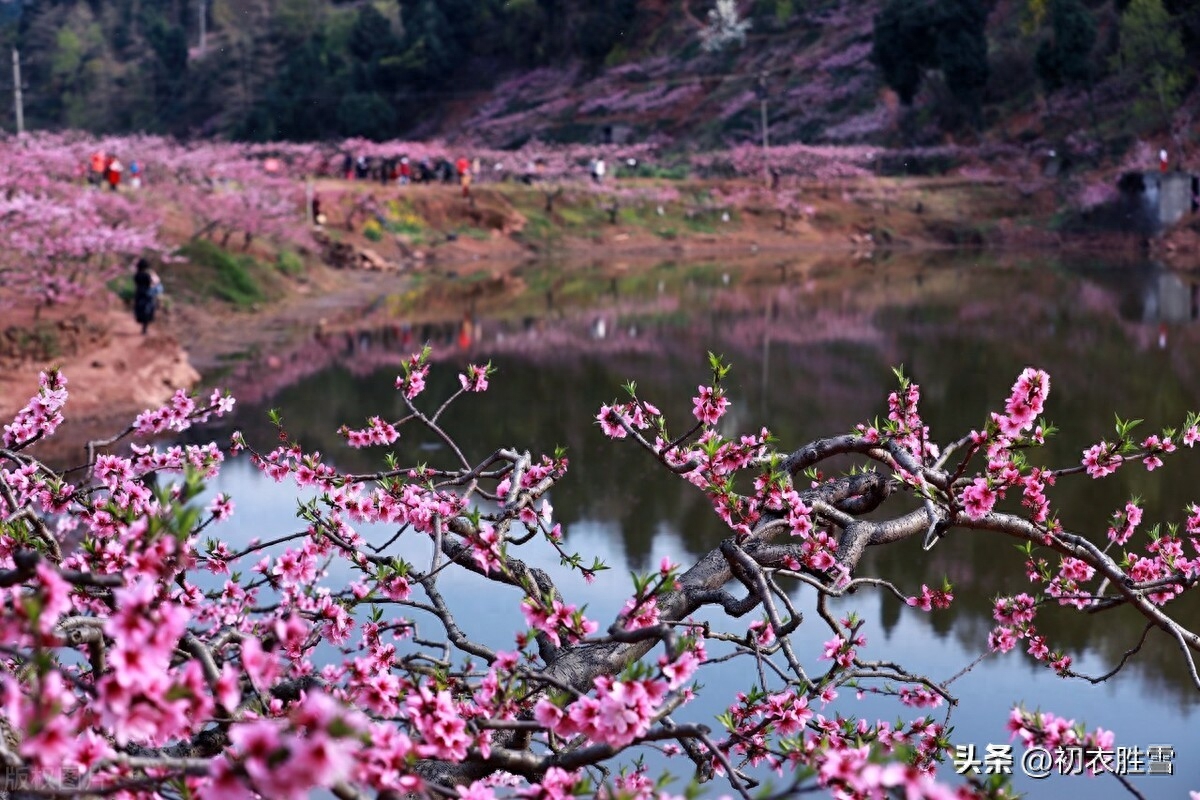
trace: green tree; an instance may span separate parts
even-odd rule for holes
[[[1090,84],[1092,75],[1091,56],[1096,40],[1096,25],[1091,12],[1078,0],[1053,0],[1050,10],[1051,36],[1039,45],[1036,57],[1036,66],[1039,77],[1047,91],[1052,92],[1065,86]]]
[[[936,21],[932,6],[925,0],[890,0],[874,19],[872,61],[880,68],[884,82],[896,92],[903,104],[911,105],[922,81],[924,71],[934,66],[933,56],[936,40]]]
[[[260,126],[270,121],[264,115],[261,106],[262,98],[277,76],[282,58],[282,43],[272,34],[272,3],[268,0],[212,0],[210,8],[215,35],[219,32],[220,49],[214,51],[212,45],[203,63],[213,82],[209,90],[219,109],[221,130],[226,131],[234,130],[253,117],[256,121],[252,129],[258,133],[248,138],[269,138],[275,130],[262,130]]]
[[[389,21],[372,5],[368,4],[360,8],[350,32],[348,47],[350,53],[357,59],[364,62],[370,62],[389,54],[398,47],[399,43],[391,29]]]
[[[1162,0],[1132,0],[1120,19],[1120,43],[1117,58],[1117,68],[1136,96],[1135,111],[1139,117],[1156,117],[1159,124],[1166,124],[1181,100],[1186,83],[1185,75],[1186,57],[1179,28],[1163,6]]]
[[[937,4],[936,39],[936,52],[937,64],[951,93],[960,104],[967,109],[973,124],[979,126],[983,99],[989,75],[988,48],[986,25],[992,3],[988,0],[941,0]]]
[[[48,45],[31,64],[31,81],[36,74],[40,80],[37,84],[47,88],[45,104],[40,106],[54,116],[48,123],[94,130],[112,130],[118,100],[115,82],[116,66],[108,50],[103,29],[87,4],[76,4],[64,8],[64,15],[48,15],[42,19],[56,26]]]
[[[450,22],[438,3],[433,0],[419,0],[402,4],[402,17],[404,28],[402,47],[402,69],[407,80],[439,85],[444,81],[461,54]]]
[[[516,63],[526,66],[543,65],[548,59],[548,44],[545,32],[547,28],[545,8],[536,0],[511,0],[504,7],[498,36],[500,52],[510,55]]]
[[[969,111],[972,121],[978,122],[989,71],[987,52],[986,23],[992,0],[890,0],[874,20],[872,59],[879,68],[885,83],[895,91],[904,105],[911,105],[927,70],[940,69],[952,96]]]
[[[376,140],[385,140],[396,136],[396,116],[390,105],[377,94],[364,92],[351,92],[343,98],[337,110],[337,117],[342,134],[363,137]]]
[[[577,42],[578,52],[595,62],[603,61],[609,54],[631,31],[637,11],[636,0],[593,0],[588,5],[589,12],[584,18],[584,30],[573,37]]]
[[[267,91],[265,105],[276,137],[290,140],[305,141],[318,140],[337,136],[340,131],[337,114],[339,102],[348,90],[349,78],[340,59],[327,49],[327,42],[322,34],[318,33],[288,48],[277,79]]]
[[[1166,10],[1175,20],[1181,30],[1182,40],[1186,53],[1193,64],[1200,62],[1200,0],[1164,0],[1164,6]]]
[[[182,26],[170,23],[155,7],[143,6],[138,26],[149,47],[137,63],[145,85],[150,86],[149,98],[141,98],[140,115],[144,121],[139,127],[150,130],[166,130],[186,113],[185,103],[188,74],[188,55],[186,33]]]

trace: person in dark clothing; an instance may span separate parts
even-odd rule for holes
[[[149,324],[153,321],[157,309],[159,296],[162,292],[162,285],[159,276],[151,269],[148,261],[144,258],[138,260],[135,276],[134,313],[136,321],[141,324],[143,336],[147,333]]]

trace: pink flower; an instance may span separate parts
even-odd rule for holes
[[[354,754],[360,745],[352,739],[346,738],[333,739],[323,731],[309,731],[304,737],[294,737],[288,767],[298,772],[298,781],[305,789],[331,786],[349,777],[355,764]]]
[[[978,520],[983,518],[992,510],[997,498],[996,492],[989,485],[987,480],[983,478],[976,478],[972,485],[966,488],[961,495],[966,515],[973,520]]]
[[[495,800],[495,793],[491,788],[479,781],[474,781],[468,787],[458,786],[455,789],[459,796],[459,800]]]
[[[407,363],[405,375],[398,376],[396,380],[396,388],[403,391],[406,399],[412,401],[425,390],[425,379],[429,370],[428,364],[422,363],[428,351],[425,353],[412,355]]]
[[[223,493],[218,495],[208,506],[208,510],[218,522],[229,518],[232,514],[234,510],[234,505],[233,501],[228,494]]]
[[[715,425],[725,413],[730,403],[721,390],[712,387],[698,386],[699,395],[693,398],[693,413],[697,420],[708,425]]]
[[[701,640],[694,649],[683,652],[673,662],[669,662],[666,655],[660,656],[658,663],[662,672],[668,679],[668,687],[673,690],[685,684],[706,659],[706,654]]]
[[[242,777],[237,773],[226,757],[222,756],[213,760],[210,766],[210,782],[202,786],[197,794],[198,800],[252,800],[257,796],[250,791]]]
[[[904,687],[900,689],[899,695],[901,702],[905,705],[918,708],[936,708],[942,704],[943,700],[941,695],[920,687],[914,688]]]
[[[907,605],[920,608],[925,611],[930,611],[935,608],[944,609],[949,607],[953,599],[953,594],[946,591],[934,590],[923,584],[920,596],[906,598]]]
[[[659,611],[656,598],[652,596],[639,604],[636,598],[628,598],[621,612],[621,616],[625,618],[625,628],[630,631],[650,627],[657,624],[659,620]]]
[[[824,643],[821,659],[828,660],[833,660],[846,644],[846,640],[839,636],[835,636],[834,638]]]
[[[390,445],[399,438],[399,433],[395,427],[378,416],[373,416],[368,421],[368,427],[360,430],[352,430],[344,426],[339,432],[346,437],[348,443],[351,447],[360,448],[377,445]]]
[[[59,575],[58,570],[44,562],[39,562],[36,569],[37,576],[41,584],[42,602],[41,612],[38,621],[41,631],[50,631],[61,617],[70,611],[72,604],[70,597],[70,585]]]
[[[1005,626],[999,626],[993,630],[989,636],[989,646],[994,652],[1006,653],[1013,649],[1016,645],[1017,639],[1010,628]]]
[[[264,651],[258,639],[253,637],[248,637],[242,641],[241,650],[243,666],[255,687],[261,691],[267,690],[276,680],[278,673],[278,663],[276,658],[271,654]]]
[[[1043,412],[1045,399],[1049,393],[1050,381],[1048,374],[1042,371],[1027,367],[1018,378],[1005,405],[1007,417],[997,420],[1003,434],[1007,437],[1014,438],[1032,427],[1037,415]]]
[[[768,646],[775,641],[775,633],[773,628],[769,622],[764,620],[756,620],[750,623],[749,628],[750,633],[760,646]]]
[[[537,723],[548,729],[554,729],[560,724],[564,717],[563,710],[553,703],[542,698],[535,706],[534,711],[534,718]]]
[[[256,720],[233,726],[228,734],[235,752],[241,756],[243,766],[257,789],[277,797],[281,795],[288,798],[302,796],[303,791],[311,786],[294,785],[295,775],[286,767],[291,758],[289,745],[293,743],[290,737],[284,736],[277,722],[265,720]]]
[[[483,392],[487,390],[489,385],[488,380],[488,372],[489,370],[487,366],[482,367],[474,365],[469,365],[466,374],[460,374],[459,379],[462,390],[470,392]]]
[[[1122,463],[1122,458],[1116,453],[1115,448],[1103,441],[1084,451],[1082,462],[1088,475],[1094,478],[1101,478],[1113,473]]]
[[[1188,427],[1183,437],[1183,443],[1189,448],[1194,446],[1197,441],[1200,441],[1200,426],[1193,425]]]
[[[604,434],[610,438],[615,439],[622,439],[626,437],[627,433],[625,428],[621,423],[622,418],[617,408],[603,405],[595,418],[599,423]]]
[[[215,699],[228,711],[232,712],[240,704],[241,694],[238,675],[230,663],[226,662],[223,666],[214,690]]]

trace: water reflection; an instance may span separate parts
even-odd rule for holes
[[[1200,355],[1195,284],[1151,266],[1115,268],[1035,262],[996,264],[986,256],[941,256],[925,260],[783,263],[739,271],[720,265],[668,265],[630,276],[526,274],[527,294],[476,304],[467,317],[438,323],[401,308],[346,335],[317,337],[286,359],[278,384],[259,382],[257,403],[243,403],[236,423],[253,443],[268,447],[277,433],[266,424],[266,406],[281,408],[290,434],[348,470],[377,469],[380,454],[346,450],[335,432],[340,423],[358,424],[370,415],[402,416],[394,384],[397,363],[426,341],[452,367],[491,359],[500,369],[486,397],[468,396],[445,414],[445,425],[479,457],[499,446],[569,449],[572,474],[552,498],[569,539],[600,530],[609,532],[606,547],[633,569],[647,568],[667,538],[692,555],[708,551],[723,534],[701,493],[652,466],[641,452],[605,441],[591,419],[601,403],[611,401],[630,378],[681,427],[689,416],[691,390],[705,379],[703,352],[713,349],[732,359],[730,431],[768,425],[785,446],[845,430],[880,414],[893,383],[890,366],[901,364],[922,386],[925,419],[946,439],[980,425],[1025,365],[1048,369],[1054,383],[1047,414],[1062,430],[1041,457],[1054,466],[1077,464],[1082,447],[1111,433],[1113,413],[1145,419],[1147,426],[1178,424],[1189,407],[1200,406]],[[985,647],[993,596],[1029,589],[1010,541],[957,531],[926,555],[915,541],[872,553],[865,567],[911,589],[948,578],[961,589],[951,612],[916,616],[893,601],[881,601],[877,613],[892,646],[950,647],[959,667]],[[1068,528],[1103,531],[1113,510],[1135,495],[1166,522],[1183,520],[1183,508],[1197,498],[1197,457],[1189,451],[1152,477],[1128,467],[1103,484],[1063,481],[1051,496]],[[1198,699],[1173,642],[1153,634],[1126,674],[1121,705],[1094,711],[1088,722],[1136,725],[1141,695],[1165,698],[1162,739],[1181,748],[1191,780],[1197,777],[1200,749],[1184,749],[1187,713]],[[1113,666],[1141,635],[1139,619],[1116,610],[1081,626],[1076,615],[1048,612],[1038,621],[1042,632],[1098,674]],[[1015,654],[987,673],[1008,686],[1047,685],[1046,676]],[[408,434],[395,449],[403,462],[438,462],[446,457],[429,436]],[[458,388],[455,368],[432,371],[428,391],[432,403]],[[1165,324],[1171,346],[1159,347]],[[1195,617],[1195,602],[1182,615]]]

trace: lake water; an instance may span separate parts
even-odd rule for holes
[[[1146,427],[1180,424],[1187,409],[1200,407],[1200,295],[1195,284],[1149,265],[1064,264],[1041,258],[1005,259],[972,253],[862,260],[834,257],[737,265],[718,262],[663,264],[648,270],[588,269],[567,273],[551,265],[532,267],[522,276],[527,292],[463,302],[474,326],[424,324],[413,294],[381,299],[375,321],[358,334],[298,347],[268,381],[246,386],[234,425],[258,448],[272,448],[275,432],[266,422],[266,408],[280,408],[290,435],[346,470],[380,469],[382,454],[345,449],[335,431],[343,422],[357,428],[369,415],[402,416],[393,385],[397,359],[432,340],[437,358],[426,395],[430,404],[455,389],[461,367],[491,359],[499,370],[487,395],[467,397],[446,413],[445,425],[476,459],[502,445],[549,453],[556,444],[568,447],[570,474],[551,498],[572,550],[601,557],[615,568],[591,586],[567,578],[561,585],[569,602],[588,603],[590,616],[606,625],[632,591],[627,571],[652,569],[664,555],[689,564],[726,534],[699,491],[666,473],[630,444],[606,440],[592,421],[599,406],[621,396],[621,384],[631,379],[682,428],[696,385],[708,382],[704,354],[713,349],[732,362],[726,430],[754,431],[766,424],[786,447],[883,415],[898,364],[923,387],[922,413],[941,442],[963,435],[1001,405],[1016,375],[1028,364],[1048,370],[1053,380],[1046,415],[1061,431],[1039,458],[1053,467],[1078,464],[1082,448],[1112,433],[1113,414],[1146,419]],[[1007,743],[1006,716],[1017,701],[1115,731],[1118,746],[1174,746],[1173,776],[1130,776],[1144,797],[1179,797],[1200,786],[1200,739],[1194,732],[1198,693],[1173,642],[1155,631],[1121,674],[1101,685],[1061,680],[1021,651],[989,657],[950,686],[961,701],[949,718],[959,744]],[[883,575],[911,593],[949,577],[957,595],[951,610],[925,614],[865,591],[836,605],[867,618],[865,658],[886,658],[943,681],[986,652],[993,597],[1029,590],[1012,541],[960,531],[926,554],[915,541],[871,552],[861,572]],[[1050,496],[1067,527],[1103,535],[1109,515],[1135,494],[1147,505],[1147,523],[1183,520],[1185,505],[1200,500],[1200,460],[1188,451],[1153,475],[1129,466],[1107,481],[1063,480]],[[1142,635],[1139,620],[1118,610],[1093,618],[1043,611],[1037,623],[1053,646],[1067,650],[1082,673],[1102,674]],[[210,489],[231,493],[239,511],[221,534],[237,541],[289,531],[296,494],[234,460]],[[468,632],[503,647],[522,626],[516,594],[447,575],[443,588]],[[756,678],[750,661],[737,661],[721,672],[701,673],[702,699],[675,718],[707,722]],[[1112,776],[1030,780],[1018,771],[1015,786],[1033,796],[1128,797]],[[413,430],[394,448],[404,464],[442,458],[431,437]],[[794,638],[813,666],[828,631],[811,614]],[[901,706],[843,697],[833,709],[895,719]],[[557,571],[557,558],[544,553],[531,561]],[[1191,601],[1177,616],[1196,620],[1197,603]],[[428,559],[415,541],[407,552],[412,559]],[[797,590],[800,607],[811,607],[811,597]]]

